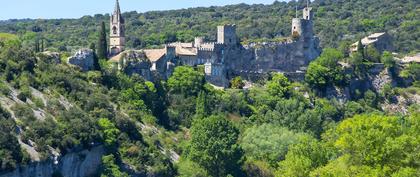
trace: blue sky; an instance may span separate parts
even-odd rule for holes
[[[77,18],[88,15],[111,13],[115,4],[115,0],[1,0],[0,15],[0,20],[30,18]],[[153,10],[163,10],[205,6],[235,4],[242,3],[253,4],[257,4],[261,3],[266,4],[271,4],[276,0],[120,0],[120,4],[123,12],[128,11],[134,11],[143,12]]]

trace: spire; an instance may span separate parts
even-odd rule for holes
[[[310,0],[307,0],[307,8],[309,8]],[[117,0],[117,1],[118,1],[119,0]]]
[[[121,14],[119,3],[119,0],[116,0],[115,9],[114,10],[114,14],[119,14],[117,15]]]
[[[295,14],[296,12],[296,17],[294,18],[298,18],[298,8],[296,4],[296,10]]]

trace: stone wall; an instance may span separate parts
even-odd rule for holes
[[[292,42],[282,43],[268,43],[252,44],[239,49],[231,50],[227,50],[226,62],[228,67],[237,70],[242,70],[264,72],[269,72],[273,71],[280,72],[295,72],[303,69],[313,60],[317,58],[320,54],[321,50],[318,46],[315,37],[309,41],[305,41],[301,40]],[[310,43],[308,48],[303,47],[306,43]]]

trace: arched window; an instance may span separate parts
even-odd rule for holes
[[[115,25],[112,29],[113,30],[113,34],[117,34],[117,29]]]

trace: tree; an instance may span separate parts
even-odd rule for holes
[[[189,146],[189,150],[187,153],[187,157],[198,164],[202,167],[207,170],[209,175],[216,176],[225,176],[229,174],[236,176],[240,176],[240,168],[242,161],[242,150],[238,144],[236,144],[239,135],[239,131],[226,119],[220,116],[213,116],[194,122],[191,131],[191,140]]]
[[[255,160],[262,160],[268,162],[272,167],[276,167],[278,162],[284,159],[290,145],[297,144],[299,140],[305,134],[295,133],[291,131],[286,128],[277,126],[273,124],[264,124],[260,126],[254,126],[248,129],[244,132],[242,142],[241,144],[248,157],[250,157]]]
[[[305,80],[311,87],[319,90],[323,90],[329,85],[341,85],[345,83],[344,76],[341,66],[338,62],[344,58],[344,56],[339,50],[327,48],[323,52],[315,61],[311,62],[308,68],[307,72],[305,76]]]
[[[419,168],[419,155],[417,151],[420,140],[418,135],[419,129],[420,116],[417,116],[401,118],[392,116],[385,116],[373,114],[366,114],[364,115],[356,115],[355,117],[345,120],[338,125],[336,129],[329,131],[326,137],[326,144],[333,145],[335,149],[339,152],[340,156],[323,167],[321,167],[311,173],[311,176],[366,176],[410,176],[420,172],[414,169]]]
[[[245,84],[240,76],[233,78],[230,83],[231,84],[231,88],[236,89],[242,89],[245,85]]]
[[[207,108],[207,101],[205,92],[201,91],[198,96],[196,100],[196,108],[195,117],[201,119],[208,115]]]
[[[180,66],[175,68],[173,75],[168,79],[168,86],[170,90],[170,92],[175,93],[182,94],[186,96],[197,95],[203,88],[205,81],[204,75],[202,73],[195,71],[192,67],[186,66]]]
[[[101,27],[99,33],[98,47],[97,52],[98,58],[103,59],[107,59],[108,51],[107,38],[105,24],[103,21],[101,24]]]
[[[113,123],[107,119],[106,118],[102,118],[98,120],[98,124],[101,130],[102,136],[105,142],[105,145],[112,148],[115,148],[117,144],[117,139],[120,133],[119,129],[117,129]]]
[[[267,84],[267,88],[269,93],[273,96],[278,97],[282,97],[287,96],[289,91],[290,91],[290,83],[287,77],[286,77],[282,74],[278,73],[277,72]]]
[[[95,70],[101,70],[99,62],[98,56],[96,52],[96,47],[95,43],[91,43],[89,47],[92,51],[93,49],[94,61],[94,65],[93,63]]]
[[[35,53],[36,53],[40,52],[40,41],[38,37],[35,39],[35,44],[34,49]]]
[[[129,175],[123,172],[121,172],[119,166],[116,164],[114,155],[110,154],[112,155],[103,156],[102,159],[102,170],[101,177],[128,177]]]
[[[364,47],[361,40],[359,40],[357,46],[357,54],[358,52],[361,56],[362,54],[363,59],[365,56]]]
[[[350,58],[349,59],[349,64],[350,64],[355,68],[359,68],[362,64],[363,66],[363,55],[357,52],[357,53],[352,54]]]
[[[384,52],[383,53],[381,58],[381,62],[386,66],[384,67],[391,68],[395,67],[396,63],[396,62],[391,52],[386,51]]]
[[[377,63],[380,62],[381,57],[379,52],[377,50],[373,45],[368,45],[370,46],[367,46],[365,50],[366,50],[365,57],[367,59],[371,62]]]
[[[334,150],[328,147],[315,139],[311,137],[305,137],[301,139],[300,143],[291,146],[288,152],[284,161],[279,162],[279,167],[277,173],[276,171],[276,176],[283,177],[287,177],[291,176],[296,177],[305,177],[309,176],[310,172],[318,167],[325,165],[328,161],[330,156],[334,153]]]

